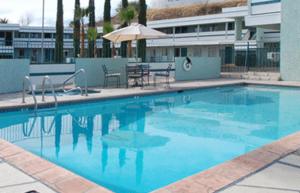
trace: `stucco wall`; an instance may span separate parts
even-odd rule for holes
[[[81,59],[76,59],[75,68],[76,71],[82,68],[85,69],[87,77],[88,86],[91,87],[96,87],[103,86],[104,80],[104,73],[102,69],[102,65],[105,64],[110,71],[117,73],[121,73],[121,84],[122,86],[126,86],[126,66],[128,62],[127,59],[123,59],[119,58],[117,59],[103,58],[92,59],[85,58]],[[75,80],[75,84],[78,86],[83,86],[85,80],[81,77],[83,76],[78,76]],[[113,86],[117,85],[116,84],[115,80],[111,79],[110,80],[109,85]]]
[[[29,75],[29,65],[30,61],[26,59],[0,59],[0,93],[5,93],[18,92],[22,90],[23,86],[23,81],[24,77]]]
[[[282,9],[281,36],[281,76],[283,80],[292,81],[300,81],[300,23],[297,18],[300,18],[300,2],[297,0],[281,0],[282,5]]]
[[[175,61],[176,69],[175,73],[175,77],[176,81],[187,81],[198,80],[209,79],[218,78],[220,77],[221,65],[221,58],[217,57],[193,57],[189,59],[193,60],[192,61],[192,68],[190,71],[186,71],[183,69],[183,65],[185,58],[176,58]]]

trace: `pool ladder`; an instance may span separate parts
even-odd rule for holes
[[[31,95],[32,95],[34,102],[34,109],[37,110],[38,106],[36,97],[34,87],[33,89],[33,85],[29,77],[30,76],[25,76],[23,80],[23,86],[22,99],[22,103],[26,103],[25,99],[26,87],[26,83],[27,83],[31,91]]]
[[[54,87],[52,81],[49,76],[45,76],[43,79],[42,86],[42,101],[45,102],[45,95],[46,89],[45,87],[46,83],[47,80],[50,86],[51,91],[54,98],[55,106],[56,109],[58,105],[57,99],[57,95],[56,95]]]
[[[65,93],[70,92],[76,90],[80,90],[82,96],[83,95],[88,96],[87,80],[86,71],[84,69],[80,69],[78,70],[72,75],[63,82],[63,89]],[[67,83],[71,80],[75,78],[79,75],[82,74],[84,79],[84,95],[81,87],[78,87],[68,90],[65,89]]]
[[[38,105],[36,95],[35,90],[32,83],[31,78],[30,80],[29,76],[25,76],[23,82],[22,102],[22,103],[26,103],[25,99],[26,89],[26,83],[27,83],[30,89],[32,97],[33,97],[34,105],[34,110],[36,111],[38,109]],[[56,109],[58,105],[57,97],[53,84],[50,77],[49,76],[45,76],[43,79],[42,84],[42,101],[45,102],[46,83],[48,80],[48,83],[50,86],[52,94],[54,98],[55,106]]]

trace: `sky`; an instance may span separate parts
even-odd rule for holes
[[[0,0],[0,18],[8,18],[10,23],[20,23],[21,18],[32,18],[32,21],[30,25],[35,26],[41,25],[42,21],[42,0]],[[56,17],[56,12],[57,0],[45,0],[45,26],[54,26]],[[65,25],[69,24],[73,17],[74,3],[75,0],[63,0],[64,6],[64,19]],[[96,14],[96,18],[97,20],[102,17],[103,13],[104,0],[95,0]],[[121,0],[111,0],[112,12],[114,12],[117,6]],[[88,5],[88,0],[81,0],[81,5],[85,7]]]

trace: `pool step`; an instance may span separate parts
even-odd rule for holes
[[[271,81],[278,81],[280,78],[280,73],[270,72],[255,72],[239,73],[233,72],[235,73],[222,73],[221,77],[224,78],[242,79],[249,80],[254,80]]]
[[[280,79],[280,75],[279,73],[269,72],[248,72],[242,75],[242,79],[250,80],[254,80],[271,81],[278,81]]]

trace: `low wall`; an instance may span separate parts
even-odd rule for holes
[[[185,58],[176,58],[175,61],[176,68],[175,73],[175,80],[178,81],[189,81],[198,80],[220,78],[221,66],[221,58],[217,57],[191,57],[192,65],[192,67],[190,71],[185,71],[183,67],[183,64],[185,60]]]
[[[0,93],[7,93],[18,92],[22,90],[24,77],[29,75],[29,67],[30,61],[26,59],[0,59]]]
[[[117,73],[121,73],[121,86],[126,86],[127,79],[126,78],[126,66],[128,62],[127,59],[117,58],[118,59],[104,58],[97,58],[93,59],[89,58],[83,58],[79,59],[76,59],[75,65],[75,69],[76,71],[82,68],[86,71],[88,87],[102,87],[104,83],[104,73],[102,69],[102,65],[106,65],[108,70]],[[78,86],[84,86],[84,80],[82,76],[78,76],[75,80],[75,84]],[[116,82],[114,79],[110,79],[108,85],[114,87],[112,86],[116,86]]]
[[[51,79],[53,84],[59,86],[61,86],[63,82],[75,72],[75,65],[73,64],[33,64],[35,65],[30,65],[30,77],[34,85],[36,85],[37,88],[40,88],[43,80],[44,76],[50,76]]]

